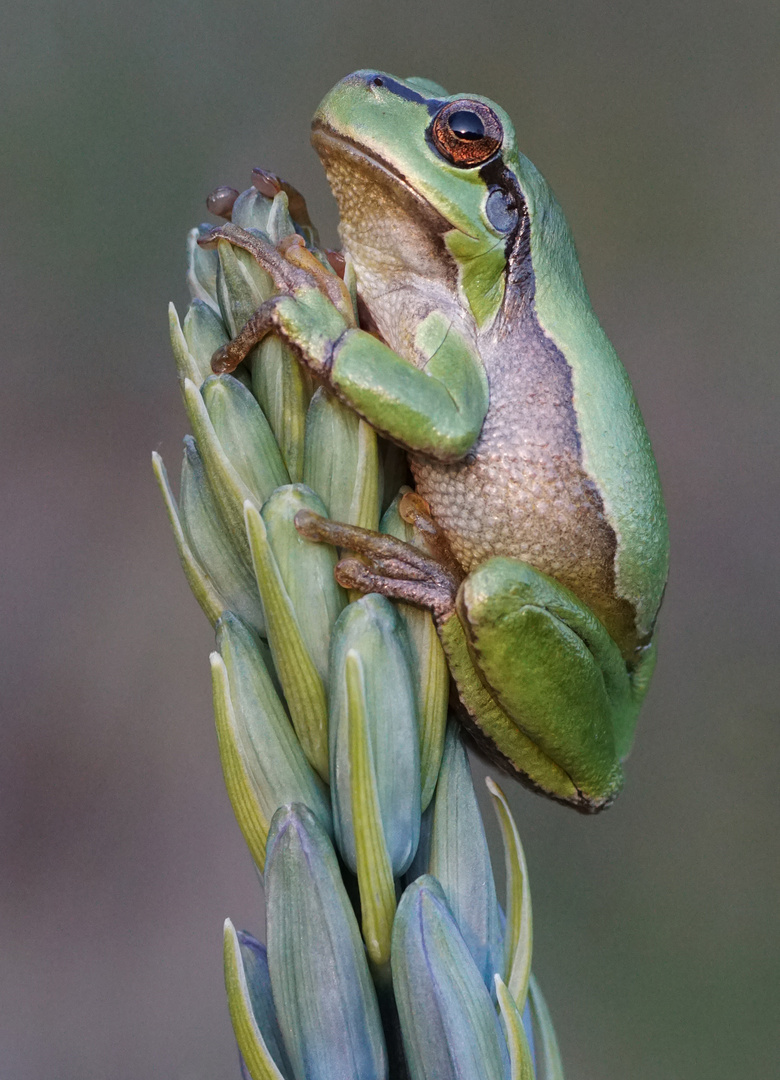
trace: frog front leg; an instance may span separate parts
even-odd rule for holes
[[[609,805],[622,786],[621,760],[629,749],[633,728],[654,655],[649,650],[634,674],[630,674],[617,646],[595,615],[566,588],[522,561],[495,556],[476,568],[462,581],[420,551],[393,538],[327,521],[304,511],[296,519],[296,525],[305,536],[352,550],[369,560],[345,559],[337,567],[337,579],[347,588],[372,591],[429,608],[434,616],[469,728],[484,752],[504,768],[555,798],[590,813]]]
[[[488,386],[481,360],[471,345],[442,311],[432,310],[416,329],[415,348],[423,366],[418,367],[369,333],[356,327],[340,298],[344,286],[334,274],[305,268],[316,262],[309,252],[293,252],[300,265],[293,265],[278,250],[254,234],[230,225],[216,229],[204,240],[208,244],[222,238],[249,251],[271,275],[281,294],[265,302],[233,340],[216,352],[211,362],[215,373],[232,371],[255,345],[269,333],[278,333],[295,351],[303,363],[342,400],[382,434],[407,449],[441,461],[457,461],[465,455],[478,438],[488,407]]]

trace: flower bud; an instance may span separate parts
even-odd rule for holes
[[[330,775],[336,837],[342,856],[353,871],[357,866],[349,744],[348,692],[346,674],[347,655],[352,651],[359,657],[362,667],[370,751],[384,837],[394,876],[400,876],[410,865],[418,845],[420,824],[419,745],[415,697],[410,669],[408,643],[403,625],[390,601],[377,594],[369,594],[346,607],[334,628],[330,660],[329,722],[330,726]]]
[[[154,451],[152,455],[153,470],[163,497],[180,559],[186,578],[196,599],[212,625],[216,624],[224,609],[224,602],[213,582],[209,577],[191,548],[188,538],[182,526],[177,505],[170,486],[166,469],[160,455]]]
[[[374,530],[378,528],[379,512],[378,453],[376,432],[364,421],[323,388],[319,388],[311,400],[306,419],[303,474],[305,482],[321,495],[330,519]]]
[[[509,1070],[507,1048],[489,992],[448,906],[440,885],[431,876],[423,876],[405,890],[398,907],[392,938],[392,965],[393,983],[411,1080],[504,1080]]]
[[[495,974],[495,993],[498,1002],[510,1059],[510,1080],[535,1080],[534,1062],[522,1016],[512,996],[500,976]]]
[[[197,241],[210,232],[212,227],[207,224],[203,224],[189,231],[187,239],[187,281],[192,299],[200,299],[219,313],[219,305],[217,299],[217,273],[219,262],[216,250],[202,248]]]
[[[217,437],[225,454],[255,500],[260,506],[275,489],[290,481],[269,424],[252,394],[231,375],[212,376],[203,385],[201,393]]]
[[[472,781],[467,755],[458,729],[453,720],[448,727],[444,754],[435,795],[429,871],[439,882],[451,911],[488,990],[494,992],[493,976],[504,971],[504,947],[500,912],[486,837]]]
[[[213,308],[201,300],[197,299],[190,304],[183,323],[183,333],[190,353],[196,362],[201,384],[212,375],[211,360],[214,352],[229,340],[222,321]]]
[[[238,934],[229,918],[224,925],[223,952],[225,982],[231,1019],[241,1058],[242,1074],[253,1080],[292,1080],[292,1073],[283,1043],[270,992],[270,987],[265,950],[248,935],[242,932]]]
[[[259,869],[263,870],[267,835],[273,815],[280,805],[294,801],[306,805],[328,831],[332,830],[331,813],[327,791],[308,763],[271,679],[263,656],[262,645],[235,615],[227,611],[217,625],[217,642],[222,664],[212,660],[215,705],[220,751],[227,784],[236,814]]]
[[[227,239],[221,238],[217,241],[218,266],[216,282],[217,298],[224,323],[231,337],[235,337],[261,304],[274,293],[273,283],[269,274],[259,264],[252,254],[239,247],[234,247]]]
[[[429,805],[435,789],[443,752],[447,717],[450,677],[445,654],[439,640],[433,620],[429,612],[409,604],[397,603],[397,609],[405,625],[410,646],[420,725],[421,801],[423,811]],[[400,492],[382,518],[381,531],[409,543],[415,543],[415,529],[402,519],[399,512]]]
[[[304,505],[322,513],[322,504],[316,495],[301,485],[282,488],[264,507],[262,515],[251,501],[245,502],[245,523],[255,574],[263,604],[269,642],[294,727],[308,760],[324,780],[328,780],[328,715],[326,691],[328,641],[333,623],[344,602],[344,595],[333,579],[335,554],[330,547],[305,540],[294,528],[293,515]]]
[[[251,367],[253,392],[268,420],[277,442],[291,481],[298,483],[304,476],[304,447],[307,412],[311,395],[311,379],[296,359],[293,352],[278,336],[268,335],[253,352]]]
[[[240,193],[233,206],[232,215],[232,222],[242,228],[249,230],[259,230],[268,236],[268,220],[273,200],[264,195],[253,186]]]
[[[361,659],[354,650],[349,650],[345,657],[346,714],[352,817],[363,936],[369,957],[372,962],[376,981],[386,986],[388,982],[392,926],[396,907],[396,896],[391,863],[384,836],[378,792],[377,779],[372,760],[366,703],[365,678]]]
[[[271,243],[276,246],[285,238],[294,234],[296,230],[289,212],[289,200],[286,191],[279,191],[273,198],[268,217],[266,232]]]
[[[186,436],[180,490],[180,507],[181,523],[192,550],[204,571],[215,587],[222,601],[218,617],[227,609],[234,612],[259,634],[265,636],[265,623],[258,588],[252,571],[246,564],[225,528],[207,481],[204,466],[195,441],[191,436]]]
[[[342,882],[337,858],[324,830],[306,808],[294,805],[281,808],[274,817],[269,837],[265,876],[266,893],[268,961],[276,1009],[283,1038],[297,1080],[387,1080],[387,1061],[378,1005],[355,916]]]

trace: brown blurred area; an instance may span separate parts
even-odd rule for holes
[[[778,930],[779,855],[778,470],[778,134],[780,14],[776,3],[502,2],[436,4],[175,2],[169,4],[33,0],[6,13],[0,53],[2,176],[2,394],[0,398],[3,718],[0,730],[0,1076],[4,1080],[211,1080],[238,1076],[221,977],[221,920],[262,931],[261,895],[222,787],[210,709],[207,656],[212,636],[182,577],[148,460],[155,447],[177,475],[184,424],[166,337],[165,302],[185,303],[183,238],[217,183],[246,187],[255,164],[279,172],[305,191],[328,240],[335,243],[335,210],[308,140],[308,119],[325,90],[351,69],[371,66],[494,97],[514,116],[521,147],[550,179],[572,223],[594,304],[632,376],[658,455],[671,517],[673,561],[661,631],[661,656],[621,800],[598,819],[585,819],[508,784],[528,854],[535,905],[535,966],[553,1011],[570,1080],[718,1080],[776,1075],[780,945]]]

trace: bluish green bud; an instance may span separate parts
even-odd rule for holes
[[[268,220],[272,204],[272,200],[252,186],[240,193],[233,206],[231,217],[233,224],[248,230],[252,229],[260,231],[268,236]]]
[[[439,881],[452,913],[488,990],[494,992],[494,975],[504,971],[504,947],[500,913],[488,847],[465,748],[456,724],[453,720],[448,726],[444,753],[435,796],[429,867],[429,873]]]
[[[218,302],[224,323],[231,336],[235,336],[262,303],[274,293],[273,283],[270,276],[250,253],[231,244],[225,239],[219,239],[217,243],[218,265],[216,284]]]
[[[222,320],[214,309],[200,299],[195,299],[190,305],[183,323],[183,333],[190,353],[194,359],[201,376],[201,383],[212,375],[211,360],[214,352],[229,340]]]
[[[219,262],[217,252],[212,249],[203,249],[197,241],[211,231],[211,225],[203,224],[189,231],[187,239],[187,281],[192,299],[200,299],[219,312],[219,305],[217,299],[217,273]]]
[[[233,611],[259,634],[264,635],[265,625],[260,596],[253,573],[241,557],[225,527],[207,481],[204,466],[195,441],[191,436],[186,436],[180,490],[180,515],[183,528],[192,550],[223,601],[218,618],[225,609]]]
[[[331,649],[329,712],[330,740],[330,775],[336,837],[342,856],[353,871],[357,867],[349,753],[349,725],[346,668],[347,654],[352,651],[360,658],[363,672],[370,750],[385,841],[394,876],[399,877],[410,865],[418,845],[421,813],[420,800],[419,743],[415,694],[410,670],[409,649],[403,624],[390,601],[377,594],[370,594],[347,606],[334,627]]]
[[[272,547],[265,519],[250,499],[244,505],[246,531],[255,573],[263,605],[267,631],[277,673],[284,692],[291,719],[306,756],[321,777],[327,782],[329,774],[328,751],[328,713],[325,683],[307,645],[314,628],[307,616],[308,595],[300,587],[299,572],[301,579],[321,583],[328,596],[311,597],[323,617],[317,624],[317,631],[329,637],[332,614],[338,610],[340,593],[332,576],[333,551],[300,538],[285,510],[300,509],[295,504],[298,497],[285,496],[270,508],[269,518],[276,542],[276,550]],[[313,492],[301,487],[298,494],[312,505],[321,505]],[[315,639],[315,650],[322,665],[323,641]],[[288,582],[299,604],[297,612],[287,588]],[[330,582],[321,572],[329,565],[331,571]],[[277,554],[285,569],[286,581],[277,560]]]
[[[304,446],[307,412],[312,391],[311,380],[288,347],[277,336],[268,335],[253,352],[251,367],[253,392],[268,420],[279,447],[291,481],[298,482],[304,477]]]
[[[329,798],[324,785],[308,763],[268,671],[261,644],[235,615],[227,611],[217,626],[217,645],[227,674],[229,702],[216,702],[226,715],[217,718],[224,772],[233,767],[232,753],[239,753],[241,772],[246,775],[250,786],[252,839],[250,847],[261,871],[265,860],[265,845],[271,820],[278,806],[296,801],[307,806],[330,833],[332,828]],[[242,807],[246,803],[242,786],[237,790]],[[234,800],[237,818],[240,811]]]
[[[285,1076],[292,1078],[292,1069],[283,1042],[273,1001],[266,947],[247,932],[238,930],[237,936],[253,1013],[266,1045],[276,1065]]]
[[[190,348],[183,332],[175,306],[171,303],[168,307],[169,329],[171,344],[180,383],[183,385],[188,379],[198,388],[209,374],[204,372],[201,365],[194,355],[190,352]]]
[[[222,449],[253,499],[261,506],[275,489],[289,482],[289,478],[271,429],[260,407],[251,393],[231,375],[210,376],[203,385],[201,393],[213,427]]]
[[[398,603],[397,609],[405,625],[410,646],[420,726],[421,788],[421,803],[424,810],[430,803],[435,789],[443,752],[448,709],[450,676],[446,658],[430,613],[413,605]],[[415,543],[415,529],[401,518],[399,511],[400,493],[382,517],[381,530],[408,543]]]
[[[380,494],[378,480],[378,453],[376,432],[333,395],[320,387],[311,400],[306,418],[303,474],[305,483],[320,495],[331,519],[374,530],[378,527]]]
[[[396,893],[392,870],[384,835],[379,802],[377,779],[372,760],[363,665],[359,656],[353,649],[346,654],[345,667],[351,805],[363,936],[377,983],[387,986],[389,982],[389,965],[392,927],[396,906]]]
[[[230,460],[221,443],[210,417],[202,395],[195,382],[185,377],[182,386],[185,407],[192,426],[195,438],[203,463],[209,486],[229,535],[248,567],[252,565],[251,556],[243,525],[245,500],[258,498],[250,490]]]
[[[289,200],[286,192],[280,190],[273,199],[268,218],[266,232],[272,244],[277,245],[285,238],[294,234],[296,230],[289,212]]]
[[[215,585],[206,572],[191,547],[181,522],[179,511],[162,458],[156,452],[152,454],[153,469],[164,501],[182,566],[189,585],[196,599],[212,625],[216,624],[224,609],[224,602]]]
[[[535,1080],[534,1062],[526,1031],[525,1023],[514,999],[500,976],[495,974],[495,992],[498,1003],[508,1049],[510,1062],[510,1080]]]
[[[327,688],[331,631],[347,602],[345,591],[335,582],[334,571],[338,557],[335,549],[329,545],[311,542],[300,535],[294,524],[295,515],[303,508],[324,516],[325,509],[321,500],[312,490],[301,484],[280,486],[264,504],[261,512],[267,535],[286,593],[290,600],[305,644],[319,675]]]
[[[280,1037],[279,1027],[273,1012],[273,1005],[269,1003],[264,994],[265,975],[261,974],[260,981],[250,985],[250,977],[258,977],[258,965],[254,956],[248,955],[229,918],[224,924],[223,949],[224,974],[231,1019],[240,1055],[242,1075],[253,1080],[294,1080]],[[286,1067],[283,1073],[280,1068],[282,1064]]]
[[[269,836],[265,871],[268,962],[279,1024],[296,1080],[387,1080],[387,1060],[378,1005],[356,919],[341,878],[338,861],[326,833],[308,810],[299,806],[287,806],[276,812]]]
[[[509,1070],[507,1048],[489,992],[448,906],[441,887],[433,877],[425,876],[407,888],[398,906],[392,938],[392,965],[393,983],[411,1080],[505,1080]]]

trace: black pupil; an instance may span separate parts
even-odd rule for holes
[[[484,124],[478,115],[474,112],[465,110],[454,112],[448,119],[448,125],[455,135],[462,139],[469,140],[477,140],[484,137]]]

